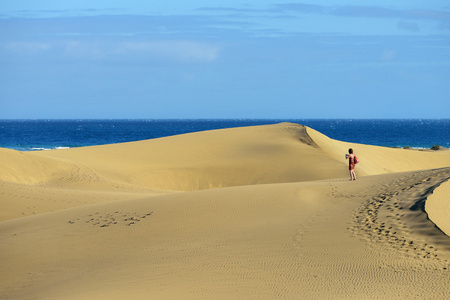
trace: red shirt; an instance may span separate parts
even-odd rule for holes
[[[348,158],[349,160],[349,170],[353,170],[355,165],[354,160],[354,156],[355,158],[354,154],[350,154]]]

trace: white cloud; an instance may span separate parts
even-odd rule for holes
[[[183,62],[211,62],[218,58],[219,54],[219,47],[211,44],[193,41],[181,40],[176,41],[159,41],[137,42],[128,42],[121,45],[117,50],[119,52],[126,53],[133,52],[142,53],[167,59],[172,59]]]
[[[64,54],[69,57],[94,60],[113,59],[139,59],[160,60],[180,62],[206,63],[211,62],[218,58],[219,54],[219,47],[208,43],[184,40],[172,41],[105,41],[101,42],[95,41],[72,40],[65,43]]]
[[[81,58],[96,59],[101,59],[106,57],[108,53],[107,48],[101,44],[97,43],[90,43],[78,41],[68,41],[65,46],[64,53],[66,56],[73,57]]]
[[[92,38],[80,37],[82,38],[60,39],[48,39],[44,42],[30,41],[12,41],[0,43],[0,50],[5,57],[15,58],[19,59],[40,57],[40,59],[44,61],[59,59],[68,61],[72,60],[81,61],[100,61],[135,62],[149,63],[153,62],[180,63],[209,63],[215,61],[220,56],[220,48],[215,42],[205,42],[190,40],[138,40],[131,38]]]
[[[397,50],[391,49],[386,49],[381,53],[380,58],[380,60],[385,62],[394,60],[397,55]]]
[[[4,49],[11,52],[18,53],[28,54],[37,53],[48,50],[52,47],[50,45],[45,43],[29,42],[9,42],[4,45]]]

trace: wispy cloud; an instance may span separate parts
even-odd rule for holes
[[[27,9],[4,11],[0,16],[0,18],[44,18],[59,17],[82,16],[112,15],[120,14],[124,13],[124,10],[119,8],[104,8],[100,9],[94,8],[87,8],[83,9],[72,9],[68,10],[56,9],[42,9],[38,10],[34,9]]]
[[[394,60],[397,55],[398,51],[396,50],[390,49],[387,49],[383,50],[380,56],[380,60],[385,62]]]
[[[338,16],[355,17],[382,18],[422,19],[435,20],[442,21],[446,21],[450,20],[450,11],[444,10],[414,9],[401,9],[378,6],[347,5],[324,6],[320,5],[314,5],[298,3],[286,3],[275,5],[278,9],[286,11],[293,11],[305,13],[324,14],[334,15]]]
[[[51,49],[51,45],[47,43],[31,42],[24,42],[18,41],[20,42],[12,42],[4,44],[3,47],[6,50],[10,52],[17,52],[25,54],[31,54],[49,50]]]
[[[400,21],[399,23],[398,21],[397,27],[404,30],[412,32],[416,32],[420,31],[420,28],[418,24],[414,22],[404,21]]]
[[[258,13],[267,11],[269,10],[257,9],[238,8],[230,7],[201,7],[197,9],[197,11],[204,12],[235,12],[254,13]]]
[[[159,41],[137,42],[127,42],[119,45],[116,49],[116,53],[125,53],[129,54],[132,52],[151,55],[171,59],[182,62],[211,62],[217,59],[219,55],[219,47],[212,44],[186,40],[177,40],[175,41]]]
[[[244,26],[250,24],[241,19],[229,18],[218,16],[202,16],[198,15],[194,16],[185,16],[181,15],[171,16],[160,16],[156,15],[142,16],[119,16],[104,15],[100,16],[65,17],[53,18],[38,18],[0,19],[0,38],[9,36],[18,37],[28,37],[34,36],[44,37],[91,36],[129,36],[152,37],[160,37],[176,39],[183,39],[195,37],[210,36],[214,36],[217,32],[226,33],[226,28]]]
[[[59,39],[43,43],[18,41],[3,43],[0,47],[4,55],[6,55],[17,58],[22,56],[37,55],[42,55],[47,59],[54,59],[61,58],[75,60],[102,61],[107,60],[111,61],[115,60],[119,61],[126,60],[130,61],[151,62],[163,60],[167,62],[184,63],[207,63],[212,62],[218,58],[220,53],[220,47],[210,42],[203,42],[188,40],[157,40],[139,41],[122,39],[122,40],[112,39],[114,40],[76,39],[63,40]]]
[[[256,9],[225,7],[202,7],[198,11],[218,16],[229,19],[237,20],[246,18],[254,22],[253,28],[259,28],[260,33],[278,31],[280,35],[284,33],[307,32],[305,28],[323,32],[343,34],[362,34],[362,27],[367,29],[366,34],[383,35],[401,34],[405,33],[414,34],[440,34],[444,30],[450,29],[450,10],[446,8],[430,8],[425,6],[413,9],[409,8],[399,8],[380,5],[326,5],[299,3],[279,3],[266,8]],[[313,26],[301,26],[304,22],[314,22]],[[434,26],[430,26],[424,22],[434,22]],[[366,27],[367,22],[372,22],[370,28]],[[392,20],[397,20],[397,26],[393,25]],[[293,23],[297,23],[298,27],[292,27]]]
[[[449,9],[436,10],[428,9],[404,9],[380,6],[368,5],[321,5],[301,3],[284,3],[280,4],[276,4],[270,8],[262,9],[251,9],[227,7],[201,7],[197,11],[210,12],[249,13],[250,14],[290,12],[294,12],[308,14],[318,14],[339,16],[348,17],[386,18],[417,19],[422,19],[444,21],[450,21],[450,13]]]
[[[295,11],[305,13],[311,13],[320,14],[327,13],[327,7],[319,5],[315,5],[299,3],[287,3],[283,4],[279,4],[275,7],[280,10]]]

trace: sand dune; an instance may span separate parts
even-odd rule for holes
[[[433,193],[427,200],[425,204],[425,209],[429,217],[437,227],[441,229],[446,235],[450,236],[450,224],[449,220],[450,216],[450,182],[448,181],[438,188]]]
[[[315,146],[306,131],[306,127],[293,124],[281,124],[281,125],[238,128],[201,132],[138,142],[102,146],[22,153],[10,150],[5,151],[9,156],[8,160],[19,161],[2,175],[2,180],[19,183],[64,186],[104,186],[109,188],[116,185],[146,187],[169,190],[189,191],[230,186],[303,181],[345,176],[346,172],[341,168],[344,162],[335,160]],[[34,172],[26,172],[23,168],[30,168]]]
[[[450,222],[446,214],[450,168],[449,151],[426,152],[353,144],[333,140],[309,128],[294,124],[283,123],[276,125],[249,127],[202,132],[138,142],[102,146],[24,153],[0,148],[0,195],[1,199],[0,246],[0,299],[11,299],[189,299],[321,299],[325,298],[338,299],[447,299],[450,295],[450,238],[445,234]],[[349,182],[344,155],[349,147],[353,147],[361,162],[357,167],[358,181]]]
[[[369,175],[434,168],[450,165],[450,156],[448,151],[424,152],[347,143],[333,140],[310,128],[290,123],[283,123],[278,125],[237,128],[194,133],[145,141],[101,146],[66,149],[48,151],[22,152],[6,149],[0,149],[5,165],[0,176],[1,181],[37,185],[110,189],[115,188],[122,190],[128,188],[133,190],[137,187],[157,189],[186,191],[244,185],[306,181],[346,177],[344,155],[350,147],[354,148],[358,156],[364,163],[359,165],[358,174]]]

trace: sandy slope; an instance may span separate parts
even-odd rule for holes
[[[450,221],[449,223],[450,215],[450,180],[444,183],[437,189],[434,192],[427,200],[425,204],[425,209],[430,219],[445,233],[450,237]]]
[[[290,124],[237,128],[202,132],[137,142],[91,147],[22,153],[6,149],[10,161],[20,161],[8,169],[4,174],[0,175],[2,180],[20,183],[65,186],[120,186],[148,187],[160,189],[188,191],[229,186],[302,181],[338,177],[346,174],[342,167],[342,161],[337,161],[319,149],[308,145],[314,143],[306,132],[306,127]],[[25,171],[24,168],[33,170],[33,172]]]
[[[220,130],[133,143],[29,153],[0,149],[0,191],[3,221],[0,225],[0,299],[120,299],[134,297],[140,299],[204,299],[285,299],[310,298],[359,299],[363,298],[400,299],[447,299],[450,295],[450,239],[427,218],[429,196],[435,210],[445,205],[450,171],[450,155],[448,151],[424,152],[351,144],[332,140],[309,128],[285,123],[277,125]],[[346,161],[343,157],[349,147],[353,147],[361,161],[356,174],[365,175],[354,182],[347,181]],[[450,221],[443,216],[432,218],[443,231]]]

